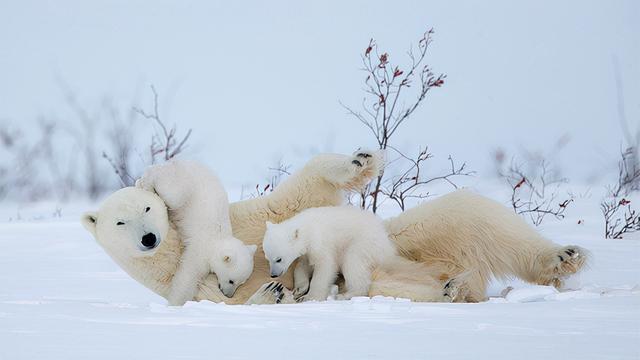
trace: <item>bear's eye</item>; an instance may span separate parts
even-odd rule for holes
[[[234,281],[233,280],[229,280],[229,284],[233,285],[234,283]]]
[[[118,221],[116,225],[121,226],[121,225],[125,225],[125,223],[121,221],[119,221],[119,223]]]
[[[151,208],[150,207],[146,207],[145,212],[149,212]]]
[[[277,258],[275,262],[278,263],[279,263],[283,260],[281,258]]]

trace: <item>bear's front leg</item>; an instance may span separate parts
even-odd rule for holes
[[[330,293],[331,287],[335,282],[337,277],[338,269],[337,265],[331,262],[327,262],[315,265],[310,285],[309,292],[303,297],[305,301],[325,301]]]
[[[188,301],[193,300],[197,293],[198,289],[198,284],[206,275],[210,273],[210,268],[205,254],[199,249],[189,246],[187,246],[184,251],[178,267],[171,281],[171,287],[167,299],[170,306],[179,306],[183,305]]]
[[[309,291],[310,283],[311,278],[313,269],[310,265],[306,256],[301,256],[298,261],[294,269],[293,275],[294,279],[294,289],[293,294],[296,299],[300,298],[304,295]]]

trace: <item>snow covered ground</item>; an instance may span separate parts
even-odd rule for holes
[[[161,359],[314,358],[482,359],[640,359],[640,240],[603,240],[597,222],[597,207],[591,218],[578,211],[542,229],[545,235],[562,244],[574,243],[589,249],[594,257],[590,268],[570,284],[573,289],[559,293],[549,288],[526,285],[516,281],[493,284],[490,290],[492,300],[478,304],[422,304],[387,298],[359,298],[349,301],[288,305],[232,306],[207,302],[189,303],[183,308],[167,308],[164,300],[132,280],[109,259],[77,221],[80,212],[93,207],[86,204],[60,205],[42,204],[26,209],[5,204],[0,209],[0,359]],[[508,284],[516,288],[504,298],[496,297]],[[584,221],[576,226],[578,217]],[[577,209],[584,205],[577,201]]]

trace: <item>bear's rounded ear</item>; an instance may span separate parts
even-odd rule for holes
[[[255,254],[255,253],[257,249],[257,245],[248,245],[249,251],[250,249],[251,254]]]
[[[227,255],[223,257],[223,260],[225,263],[229,263],[231,260],[230,256]]]
[[[269,221],[266,221],[266,228],[268,229],[273,226],[273,223]]]
[[[95,238],[96,236],[96,228],[98,216],[99,215],[95,212],[87,212],[83,214],[81,218],[81,222],[85,229],[91,233]]]

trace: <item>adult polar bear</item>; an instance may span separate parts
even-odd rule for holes
[[[467,191],[458,191],[409,210],[384,222],[401,255],[420,263],[401,268],[376,271],[369,294],[403,297],[419,301],[433,301],[434,292],[442,292],[442,285],[429,279],[445,280],[455,278],[444,292],[455,290],[457,301],[480,301],[486,298],[486,287],[491,277],[519,277],[526,281],[539,284],[560,286],[564,278],[580,270],[585,263],[587,252],[576,246],[561,247],[543,238],[522,220],[500,204]],[[108,254],[133,278],[160,295],[166,297],[182,251],[181,238],[171,223],[164,202],[154,194],[137,188],[124,188],[109,196],[98,211],[83,214],[82,222]],[[268,195],[230,204],[230,212],[234,236],[249,244],[261,245],[267,221],[278,223],[307,208],[340,205],[344,199],[344,191],[359,189],[379,173],[382,162],[377,153],[358,152],[354,155],[324,154],[314,157],[300,170],[293,174]],[[268,264],[260,248],[256,253],[254,273],[232,298],[227,298],[219,291],[215,275],[210,275],[202,282],[196,299],[233,304],[249,303],[275,303],[280,294],[271,290],[282,288],[268,285],[270,280]],[[159,240],[158,246],[146,251],[139,246],[140,237],[152,231]],[[120,217],[128,217],[138,230],[125,231],[116,227]],[[292,286],[292,270],[280,279],[288,289]],[[458,281],[462,273],[465,281]],[[153,210],[144,212],[148,206]]]

